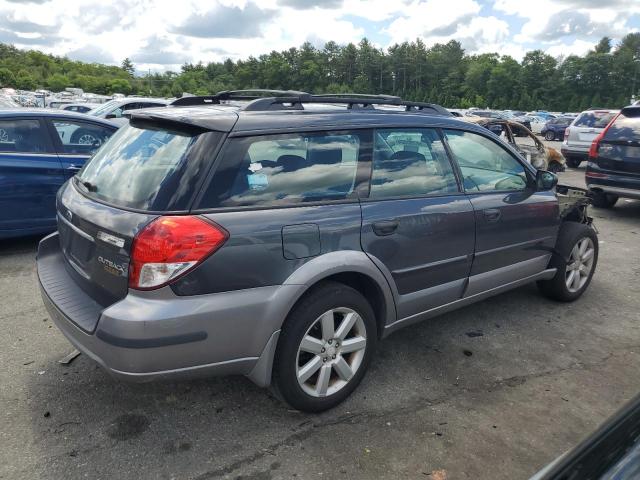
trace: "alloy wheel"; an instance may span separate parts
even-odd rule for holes
[[[352,309],[344,307],[338,307],[324,313],[315,320],[303,337],[299,347],[296,359],[296,374],[298,382],[303,391],[312,397],[326,397],[334,394],[346,386],[355,375],[363,361],[367,345],[366,330],[362,317]]]
[[[566,285],[569,292],[574,293],[578,291],[584,286],[588,279],[593,268],[595,249],[592,239],[588,237],[583,237],[576,243],[571,252],[569,261],[566,268],[565,279]]]

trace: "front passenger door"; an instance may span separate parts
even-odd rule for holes
[[[555,241],[560,222],[558,203],[554,191],[536,192],[533,174],[520,160],[497,141],[478,133],[458,130],[445,130],[447,143],[459,167],[464,183],[465,191],[474,208],[476,221],[476,241],[474,258],[467,290],[465,296],[469,296],[537,274],[547,267]]]

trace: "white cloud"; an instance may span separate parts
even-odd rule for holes
[[[50,53],[79,57],[118,64],[126,57],[134,58],[138,69],[177,69],[183,62],[212,61],[227,58],[240,59],[299,46],[306,40],[319,47],[330,39],[342,44],[356,42],[366,35],[378,47],[385,48],[394,43],[422,38],[427,46],[453,39],[460,41],[469,53],[499,52],[521,60],[526,50],[541,48],[552,54],[583,53],[605,34],[618,38],[632,30],[628,22],[634,13],[640,13],[640,1],[614,0],[374,0],[182,0],[178,3],[174,0],[36,0],[38,4],[12,0],[0,0],[0,41],[16,43],[19,47],[40,49]],[[522,28],[514,32],[509,17],[525,20]]]

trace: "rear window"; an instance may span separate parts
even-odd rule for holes
[[[601,111],[589,111],[587,112],[583,112],[576,120],[573,126],[577,127],[596,128],[605,128],[613,118],[617,114],[613,112]]]
[[[635,111],[626,111],[620,114],[612,125],[607,131],[605,138],[606,140],[623,141],[640,141],[640,108]]]
[[[361,179],[358,174],[363,152],[370,152],[371,131],[339,131],[335,132],[315,132],[269,136],[256,136],[231,139],[224,150],[221,163],[216,172],[200,203],[199,208],[210,208],[240,206],[273,206],[346,199],[353,195]]]
[[[204,165],[203,160],[214,148],[221,135],[215,132],[185,131],[151,127],[140,128],[129,125],[118,130],[88,162],[76,178],[76,184],[88,195],[116,206],[151,211],[185,210],[194,193],[195,183]]]

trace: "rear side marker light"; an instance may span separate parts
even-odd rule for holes
[[[144,290],[156,289],[164,286],[190,271],[220,248],[228,238],[228,233],[221,227],[200,217],[194,216],[162,216],[151,222],[138,233],[133,241],[129,273],[129,287],[133,289]]]

